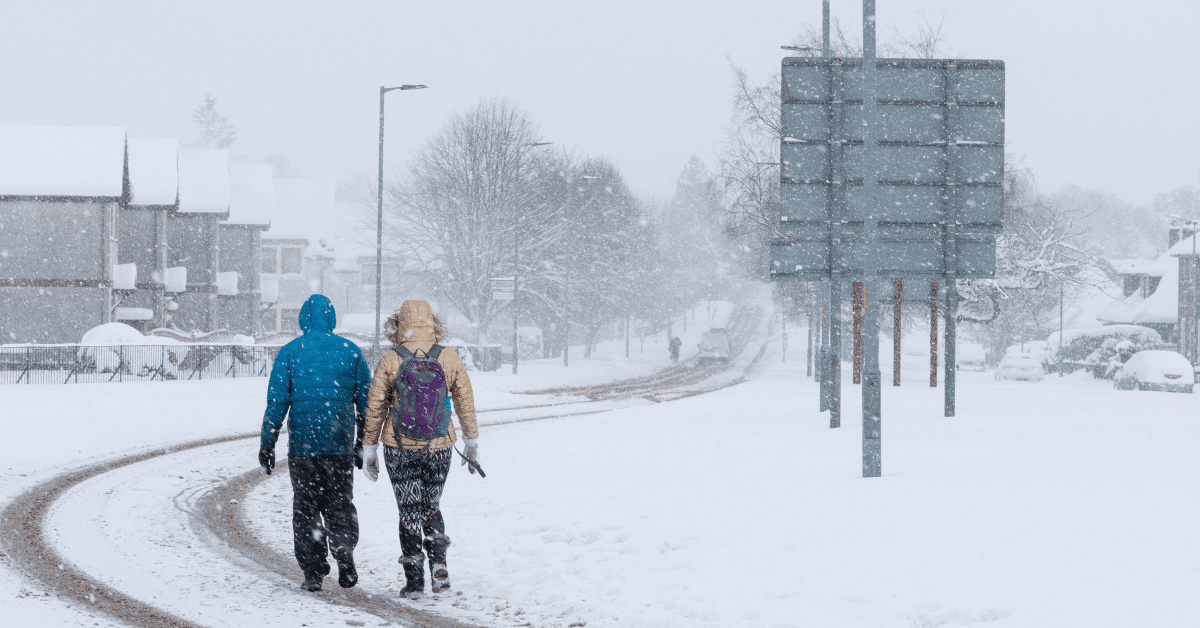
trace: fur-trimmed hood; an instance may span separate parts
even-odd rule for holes
[[[435,343],[446,339],[446,332],[443,324],[433,312],[429,302],[422,300],[405,300],[397,312],[392,315],[386,322],[386,334],[393,344],[398,345],[404,343]]]

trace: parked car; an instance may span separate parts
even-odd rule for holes
[[[1004,357],[995,371],[995,379],[999,381],[1042,381],[1044,377],[1044,370],[1040,361],[1032,355],[1026,354],[1017,354]]]
[[[729,361],[731,353],[730,340],[727,330],[723,328],[713,328],[702,335],[699,346],[698,362],[702,364],[714,361]]]
[[[1114,387],[1119,390],[1149,390],[1192,393],[1195,382],[1194,368],[1187,359],[1178,353],[1164,350],[1147,350],[1137,352],[1117,370],[1114,376]]]
[[[974,371],[982,372],[986,370],[986,354],[983,346],[975,343],[959,343],[956,348],[956,362],[959,370]]]

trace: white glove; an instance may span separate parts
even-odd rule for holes
[[[465,458],[460,465],[461,466],[466,464],[466,458],[474,462],[478,463],[477,452],[478,451],[477,438],[473,439],[467,438],[465,441],[463,456]],[[472,466],[468,467],[470,473],[474,474],[476,469]]]
[[[379,471],[377,445],[363,447],[363,470],[364,474],[370,481],[374,482],[378,480]]]

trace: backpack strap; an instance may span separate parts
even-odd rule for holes
[[[408,349],[402,345],[396,345],[391,349],[395,352],[401,357],[402,361],[410,359],[415,358],[415,354],[414,354]]]
[[[426,354],[427,357],[437,360],[444,347],[436,343],[431,346],[430,350]]]

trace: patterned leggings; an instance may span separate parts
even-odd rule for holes
[[[447,447],[440,450],[408,450],[384,447],[384,460],[396,499],[400,518],[399,532],[403,556],[420,561],[422,546],[428,551],[431,564],[446,564],[446,550],[450,539],[445,535],[444,522],[440,512],[440,499],[449,470],[453,448]]]

